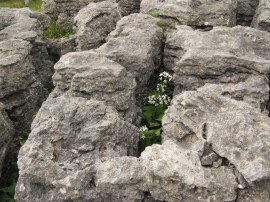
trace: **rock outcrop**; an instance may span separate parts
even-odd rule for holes
[[[237,24],[245,26],[250,26],[251,23],[256,11],[256,9],[259,3],[259,0],[237,0]]]
[[[99,48],[94,51],[120,64],[126,68],[136,79],[138,86],[138,93],[136,94],[141,94],[147,87],[147,83],[150,77],[153,73],[155,69],[159,68],[161,61],[161,57],[163,36],[163,32],[161,28],[156,24],[156,19],[150,16],[143,14],[133,14],[123,18],[118,22],[115,30],[109,34],[107,42]]]
[[[121,20],[120,19],[120,14],[116,3],[109,1],[106,1],[98,3],[91,3],[79,11],[78,15],[74,19],[76,30],[76,42],[78,51],[89,50],[95,48],[97,48],[104,43],[106,38],[109,33],[115,29],[117,21]]]
[[[218,27],[208,32],[202,32],[191,28],[187,26],[178,26],[176,30],[168,34],[165,47],[164,63],[167,68],[171,69],[175,72],[174,77],[174,81],[176,88],[176,92],[180,92],[183,90],[193,90],[207,83],[225,84],[228,83],[238,84],[234,88],[238,85],[246,85],[244,95],[251,100],[257,100],[258,106],[264,108],[268,100],[269,94],[268,89],[268,82],[270,59],[270,35],[266,32],[259,31],[251,28],[238,27],[230,28]],[[249,88],[251,85],[258,89],[254,93],[254,88]],[[244,98],[240,94],[239,99]],[[224,91],[223,93],[232,94]],[[222,89],[225,90],[224,84]]]
[[[9,117],[13,120],[15,127],[21,131],[29,130],[33,115],[37,112],[41,104],[45,99],[46,93],[46,89],[51,87],[52,65],[48,55],[42,32],[44,27],[48,23],[48,19],[45,15],[34,13],[28,9],[10,9],[0,8],[1,27],[0,36],[0,53],[1,57],[0,64],[0,90],[0,101],[5,105],[5,109],[8,111]]]
[[[182,25],[182,24],[186,25],[199,27],[210,26],[234,26],[236,23],[236,14],[237,0],[220,1],[204,0],[200,0],[192,1],[194,0],[176,1],[166,0],[162,1],[156,0],[142,0],[141,5],[141,12],[149,14],[163,19],[165,25],[172,27],[178,24]]]
[[[72,24],[75,15],[77,52],[64,54],[55,47],[55,51],[61,58],[55,66],[53,81],[55,88],[43,104],[33,122],[29,138],[20,151],[18,163],[20,171],[20,175],[16,188],[16,201],[101,201],[124,202],[128,201],[209,202],[231,201],[242,202],[250,201],[267,202],[270,197],[270,140],[269,93],[270,55],[270,36],[268,28],[268,2],[261,0],[251,27],[235,26],[250,24],[259,1],[241,0],[216,1],[212,0],[187,0],[181,1],[161,0],[141,0],[141,13],[131,14],[138,11],[138,1],[118,1],[118,6],[114,1],[84,0],[78,2],[73,0],[46,0],[43,5],[47,13],[58,19],[59,25]],[[172,101],[162,120],[162,144],[147,147],[141,154],[137,154],[140,120],[140,106],[146,98],[150,83],[159,69],[166,69],[173,75],[174,93]],[[9,92],[26,92],[35,97],[44,86],[39,71],[32,59],[33,42],[36,38],[27,37],[23,35],[17,38],[11,37],[0,43],[3,57],[2,63],[10,68],[3,68],[4,73],[26,78],[23,82],[11,83],[11,77],[6,76],[2,78],[4,84],[9,84],[0,91],[0,96],[8,98]],[[6,130],[4,137],[14,132],[8,121],[3,123]],[[4,14],[0,24],[0,29],[5,29],[10,23]],[[0,97],[0,101],[7,105],[14,102],[6,101]],[[0,120],[5,114],[4,110],[0,111]],[[9,21],[16,22],[16,15]],[[0,39],[9,35],[0,35]],[[14,44],[11,48],[6,44]]]
[[[95,190],[95,178],[93,164],[98,160],[104,160],[119,156],[133,155],[137,140],[137,129],[133,126],[120,118],[114,108],[106,106],[103,102],[90,99],[62,95],[56,98],[51,97],[43,104],[32,125],[32,131],[27,141],[20,151],[20,157],[18,163],[20,170],[20,177],[17,186],[16,201],[62,201],[66,200],[83,201],[98,199],[98,196]]]
[[[49,17],[40,13],[35,13],[27,9],[16,9],[0,8],[0,85],[1,123],[0,164],[0,172],[1,174],[2,163],[7,153],[16,153],[15,149],[10,149],[11,143],[14,145],[14,141],[20,136],[30,131],[30,126],[34,116],[38,110],[48,94],[48,91],[52,86],[51,78],[53,65],[49,58],[46,47],[46,44],[43,38],[43,29],[49,24]],[[7,161],[12,161],[12,159],[7,159]]]
[[[270,2],[266,0],[260,0],[260,2],[256,12],[256,14],[253,19],[252,23],[252,27],[254,27],[258,29],[270,32]]]

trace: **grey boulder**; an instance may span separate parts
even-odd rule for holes
[[[270,2],[267,0],[260,0],[260,2],[255,15],[252,22],[252,27],[262,30],[270,32]]]
[[[159,67],[161,63],[161,54],[162,48],[163,32],[161,28],[156,24],[156,19],[150,16],[143,14],[133,14],[123,18],[119,21],[118,21],[116,29],[112,32],[110,34],[107,39],[107,42],[94,51],[103,55],[108,58],[118,63],[127,69],[136,79],[138,85],[138,89],[142,89],[146,88],[146,85],[155,69]]]
[[[112,107],[106,106],[104,102],[78,97],[74,97],[62,95],[56,98],[51,97],[44,102],[35,119],[32,125],[32,130],[27,141],[21,149],[19,155],[18,165],[20,170],[20,176],[16,188],[16,201],[63,201],[67,200],[80,201],[92,201],[100,198],[95,187],[95,170],[93,166],[97,161],[103,161],[118,156],[135,155],[138,138],[137,133],[137,128],[123,120],[119,117],[116,110]]]
[[[165,25],[173,26],[176,24],[194,26],[234,26],[236,22],[236,13],[237,1],[235,0],[222,1],[202,0],[195,0],[197,1],[189,0],[182,1],[168,0],[161,1],[157,0],[142,0],[141,5],[141,12],[159,17],[165,20],[164,21]]]
[[[220,27],[216,27],[212,30],[208,32],[202,32],[191,28],[187,26],[178,26],[176,30],[172,31],[167,36],[165,47],[164,60],[165,67],[174,71],[174,76],[175,92],[177,93],[183,90],[194,90],[208,83],[216,84],[237,84],[238,88],[242,85],[248,85],[245,90],[247,93],[243,92],[241,97],[245,96],[249,96],[256,102],[262,103],[262,106],[265,107],[265,103],[268,98],[268,80],[270,61],[270,35],[266,32],[260,31],[255,29],[237,26],[232,28]],[[253,86],[257,89],[257,93],[248,87]],[[254,75],[258,79],[254,80]],[[233,88],[237,88],[235,85]],[[232,88],[232,86],[227,88]]]
[[[115,29],[117,21],[120,20],[120,14],[118,10],[117,4],[111,1],[106,1],[102,2],[96,3],[91,3],[79,11],[79,13],[74,17],[74,22],[76,29],[76,42],[78,51],[87,50],[91,49],[96,48],[103,44],[108,34]]]
[[[203,155],[205,146],[205,143],[210,144],[213,151],[221,157],[228,159],[229,163],[233,164],[246,181],[251,185],[269,180],[270,172],[270,156],[269,152],[270,144],[270,134],[269,136],[270,126],[269,117],[261,113],[260,110],[253,107],[246,102],[238,101],[232,99],[209,91],[186,91],[174,97],[171,105],[168,109],[163,120],[163,140],[173,140],[179,143],[183,147],[187,147],[197,151]]]
[[[136,84],[135,79],[131,74],[127,72],[125,68],[117,63],[98,54],[90,52],[75,52],[73,53],[69,53],[63,56],[55,66],[55,74],[53,75],[53,79],[55,87],[55,93],[59,91],[60,94],[66,91],[77,96],[89,98],[93,98],[97,100],[104,101],[109,105],[113,106],[118,110],[126,115],[128,120],[131,121],[137,117],[135,95]]]

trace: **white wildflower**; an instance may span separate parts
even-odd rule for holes
[[[139,132],[143,132],[148,130],[147,126],[142,126],[141,128],[140,126]]]

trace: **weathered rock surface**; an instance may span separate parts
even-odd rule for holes
[[[77,52],[75,53],[69,53],[63,56],[55,66],[55,73],[53,77],[55,88],[55,92],[59,91],[61,93],[69,90],[70,93],[77,96],[89,98],[93,98],[97,100],[104,101],[109,105],[113,106],[118,110],[124,113],[130,122],[137,118],[136,102],[135,97],[135,91],[136,85],[135,78],[121,65],[98,54],[90,52]]]
[[[237,1],[235,0],[222,1],[204,0],[198,0],[194,1],[192,0],[178,1],[166,0],[162,1],[156,0],[142,0],[141,5],[141,12],[154,15],[160,17],[165,20],[164,22],[170,26],[172,26],[175,24],[181,24],[200,27],[201,26],[234,26],[236,22],[236,13]]]
[[[12,139],[14,134],[14,130],[12,122],[9,119],[5,111],[4,105],[1,102],[0,105],[0,129],[1,127],[0,134],[0,172],[0,179],[1,177],[1,172],[3,165],[4,160],[6,155],[7,154],[9,145]]]
[[[121,19],[117,24],[116,28],[108,37],[108,41],[103,45],[94,51],[103,55],[125,67],[136,79],[140,91],[145,88],[148,81],[154,70],[158,68],[161,63],[161,54],[162,48],[163,32],[161,28],[156,24],[156,19],[150,16],[143,14],[132,14]]]
[[[81,1],[75,0],[44,0],[42,4],[42,11],[46,14],[50,16],[52,18],[57,19],[57,25],[62,28],[64,28],[73,24],[73,19],[79,11],[80,10],[84,7],[93,2],[99,2],[103,0],[79,0]]]
[[[264,107],[268,98],[268,80],[270,61],[270,35],[266,32],[259,31],[251,28],[246,28],[238,26],[233,28],[217,27],[208,32],[202,32],[186,26],[178,26],[176,30],[168,34],[165,49],[164,63],[167,68],[174,70],[174,82],[176,86],[176,92],[180,92],[183,90],[193,90],[198,88],[207,83],[214,83],[218,84],[222,83],[223,93],[230,94],[240,88],[246,91],[239,94],[239,98],[259,103]],[[238,85],[224,87],[226,83],[236,84]],[[230,92],[225,92],[225,88]]]
[[[65,200],[82,201],[90,201],[99,198],[95,189],[95,179],[93,165],[96,161],[119,156],[133,155],[136,150],[137,138],[137,129],[132,125],[122,120],[118,115],[115,108],[106,106],[102,101],[88,100],[86,98],[66,96],[65,95],[55,98],[51,97],[43,104],[32,125],[32,131],[26,143],[20,151],[18,164],[20,169],[20,177],[17,186],[16,195],[17,201],[61,201]]]
[[[252,20],[254,15],[255,15],[256,9],[259,3],[259,0],[237,0],[237,24],[245,26],[250,26]]]
[[[200,166],[198,153],[194,151],[182,148],[172,141],[167,141],[160,145],[155,145],[146,149],[142,154],[140,158],[124,157],[117,158],[97,165],[96,185],[98,190],[102,193],[105,199],[115,201],[138,201],[143,199],[146,191],[154,200],[161,201],[232,201],[236,199],[236,195],[237,183],[232,169],[225,167],[211,169]]]
[[[168,139],[177,141],[186,146],[193,148],[202,148],[197,146],[203,141],[211,144],[213,151],[222,157],[227,159],[233,164],[248,183],[252,184],[269,179],[270,173],[270,134],[269,136],[270,126],[269,117],[262,114],[259,110],[244,102],[231,99],[211,92],[205,91],[198,92],[196,91],[186,91],[179,95],[175,96],[163,120],[163,137],[164,141]]]
[[[45,88],[51,87],[52,65],[48,55],[42,32],[44,27],[48,22],[48,17],[42,14],[35,13],[26,8],[22,9],[16,9],[0,8],[1,29],[0,32],[0,89],[0,101],[4,104],[9,116],[15,124],[16,129],[20,129],[19,133],[25,130],[29,130],[32,117],[36,112],[45,98]]]
[[[126,16],[134,13],[139,13],[140,9],[140,5],[141,1],[139,0],[116,0],[119,6],[120,12],[122,16]]]
[[[77,50],[79,51],[92,49],[98,47],[104,43],[106,38],[109,33],[115,29],[117,21],[120,20],[120,14],[118,10],[117,4],[111,1],[105,1],[98,3],[91,3],[79,11],[78,15],[74,19],[76,30],[76,36]]]
[[[260,0],[260,2],[257,10],[252,22],[252,27],[262,30],[270,32],[270,1],[266,0]]]

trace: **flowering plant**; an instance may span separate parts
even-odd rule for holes
[[[148,101],[146,105],[144,106],[142,115],[143,117],[143,122],[145,125],[140,129],[139,133],[140,139],[139,146],[141,151],[143,151],[146,147],[156,143],[161,143],[161,129],[162,125],[161,122],[164,115],[165,110],[167,109],[170,104],[172,95],[172,91],[170,87],[171,85],[172,80],[172,76],[168,73],[166,72],[162,72],[159,76],[158,82],[155,90],[149,92]]]

